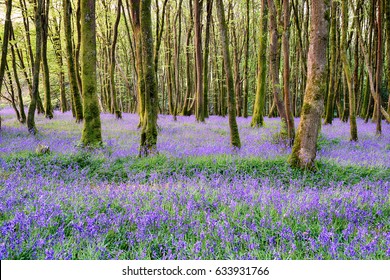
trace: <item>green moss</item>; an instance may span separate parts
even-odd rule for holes
[[[307,103],[304,103],[302,107],[302,114],[306,115],[309,114],[310,114],[311,109],[311,105]]]

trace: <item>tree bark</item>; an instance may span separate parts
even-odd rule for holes
[[[310,40],[308,59],[308,74],[303,106],[301,114],[301,119],[291,155],[289,161],[293,166],[301,168],[313,168],[316,155],[317,141],[321,122],[321,118],[324,108],[324,97],[326,89],[326,68],[327,58],[326,53],[328,41],[329,7],[329,1],[323,0],[312,0],[310,14],[311,19]]]
[[[226,83],[228,94],[228,103],[229,123],[230,131],[231,145],[235,148],[240,148],[241,146],[240,138],[237,124],[236,119],[236,111],[233,79],[229,49],[229,41],[224,11],[223,2],[222,0],[216,0],[217,14],[218,16],[220,33],[223,55],[225,72],[226,74]]]
[[[289,48],[289,35],[290,15],[289,0],[283,0],[283,35],[282,40],[283,50],[284,72],[283,71],[284,97],[286,114],[287,130],[287,135],[288,143],[290,147],[293,145],[295,134],[294,119],[292,114],[290,90],[290,71]]]
[[[42,27],[42,66],[43,70],[44,90],[45,94],[44,99],[44,107],[45,117],[49,119],[53,119],[53,111],[51,103],[50,82],[50,73],[48,64],[47,53],[48,30],[49,18],[49,14],[50,0],[43,0]]]
[[[347,35],[348,29],[348,10],[347,6],[348,2],[343,0],[342,5],[342,27],[341,50],[341,59],[342,61],[346,84],[347,85],[349,100],[349,109],[350,131],[350,141],[356,141],[358,140],[356,120],[355,106],[355,95],[353,91],[352,78],[349,64],[347,58],[347,41],[348,33]]]
[[[281,138],[285,138],[287,135],[287,120],[286,111],[283,100],[283,93],[280,89],[279,69],[280,67],[280,35],[278,29],[278,15],[280,11],[278,11],[276,6],[274,0],[268,0],[269,14],[269,26],[270,46],[269,53],[270,57],[269,62],[269,66],[270,76],[272,84],[272,90],[273,94],[276,104],[277,110],[282,121],[280,135]]]
[[[204,103],[203,80],[203,76],[202,67],[203,63],[202,50],[201,15],[201,0],[194,0],[193,10],[194,16],[194,26],[195,34],[194,36],[195,54],[196,82],[196,117],[197,121],[201,122],[205,122]]]
[[[42,18],[41,16],[43,12],[43,0],[37,0],[37,6],[35,14],[36,34],[36,54],[34,59],[33,76],[33,87],[30,105],[29,106],[27,120],[27,125],[29,133],[36,134],[37,130],[35,124],[35,112],[39,96],[39,75],[41,59],[42,51],[41,53],[42,41]]]
[[[111,92],[112,96],[111,99],[112,105],[111,105],[114,112],[115,116],[117,119],[121,119],[122,117],[121,111],[119,110],[118,106],[116,89],[115,76],[115,71],[116,61],[115,57],[117,40],[118,36],[118,28],[120,20],[121,14],[121,10],[122,0],[118,0],[117,9],[117,14],[115,23],[113,29],[113,38],[111,50],[110,69],[110,78]]]
[[[264,112],[266,97],[267,83],[266,85],[267,67],[267,46],[268,32],[267,34],[268,26],[268,7],[267,0],[262,0],[261,11],[260,33],[259,36],[260,40],[259,44],[258,57],[258,67],[256,89],[256,93],[254,106],[254,110],[251,123],[251,127],[260,127],[264,125]]]
[[[142,54],[144,59],[143,64],[143,71],[145,79],[143,95],[144,95],[145,105],[145,109],[143,121],[141,124],[142,129],[141,134],[141,139],[139,155],[142,156],[146,156],[157,153],[157,125],[158,103],[158,99],[157,86],[155,78],[153,54],[153,36],[152,29],[151,6],[151,0],[142,0],[140,7],[141,23]]]
[[[337,9],[338,1],[332,1],[331,12],[330,42],[329,46],[330,50],[330,62],[329,69],[330,67],[329,77],[328,94],[328,98],[326,106],[326,113],[325,120],[324,124],[332,124],[334,112],[334,108],[333,105],[335,97],[335,92],[336,90],[335,85],[336,63],[336,50],[337,44],[336,46],[337,26],[336,28],[337,22],[336,17],[337,13]]]
[[[79,88],[77,82],[77,75],[76,73],[77,69],[74,61],[72,36],[71,19],[72,12],[71,5],[71,0],[63,0],[63,9],[65,40],[67,60],[68,71],[68,75],[70,86],[70,91],[72,96],[71,101],[72,99],[72,109],[74,110],[76,121],[76,123],[80,123],[83,119],[83,110]]]
[[[100,113],[98,101],[97,90],[96,61],[97,63],[96,52],[96,28],[95,5],[95,0],[81,0],[81,15],[80,13],[81,19],[80,21],[81,25],[81,46],[80,50],[81,60],[81,79],[83,98],[83,114],[85,119],[82,134],[81,141],[84,146],[97,146],[102,144]]]

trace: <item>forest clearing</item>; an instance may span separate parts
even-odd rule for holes
[[[0,0],[0,259],[110,260],[278,260],[390,260],[390,0],[176,0]]]

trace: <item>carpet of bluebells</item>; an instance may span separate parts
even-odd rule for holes
[[[0,134],[0,259],[390,259],[390,125],[383,122],[383,136],[375,137],[375,124],[358,120],[359,142],[349,142],[349,125],[338,120],[331,126],[323,126],[318,144],[317,169],[314,173],[292,169],[286,162],[291,149],[276,139],[280,119],[267,119],[265,128],[250,129],[250,119],[238,118],[242,149],[238,151],[230,149],[227,118],[210,117],[205,124],[197,123],[193,117],[179,117],[176,122],[169,116],[159,116],[158,155],[151,158],[137,159],[139,140],[138,119],[136,115],[124,114],[121,121],[108,114],[101,114],[104,143],[104,147],[91,151],[82,150],[79,143],[83,124],[75,124],[70,112],[63,114],[56,112],[53,120],[46,120],[43,116],[37,115],[36,124],[39,132],[36,136],[28,135],[26,127],[18,123],[12,109],[4,109],[0,111],[3,126]],[[50,146],[50,154],[39,155],[34,152],[38,144]]]

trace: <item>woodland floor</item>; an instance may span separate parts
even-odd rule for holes
[[[87,151],[78,147],[83,124],[76,124],[70,113],[62,114],[56,111],[53,121],[38,115],[36,121],[39,132],[36,136],[28,135],[27,128],[18,123],[12,109],[2,109],[0,113],[3,121],[0,138],[0,259],[390,259],[390,125],[383,122],[383,136],[375,137],[375,124],[358,120],[359,142],[349,142],[349,124],[336,119],[333,125],[323,126],[319,139],[316,172],[308,172],[292,169],[286,162],[291,149],[276,139],[280,119],[266,119],[266,127],[250,129],[250,119],[238,118],[242,149],[234,152],[229,145],[228,119],[220,117],[210,117],[205,124],[198,124],[193,117],[179,117],[175,123],[171,116],[159,116],[158,156],[137,159],[139,139],[137,115],[124,114],[121,121],[108,114],[101,114],[104,146],[96,151]],[[34,152],[38,144],[50,146],[50,154],[39,155]]]

